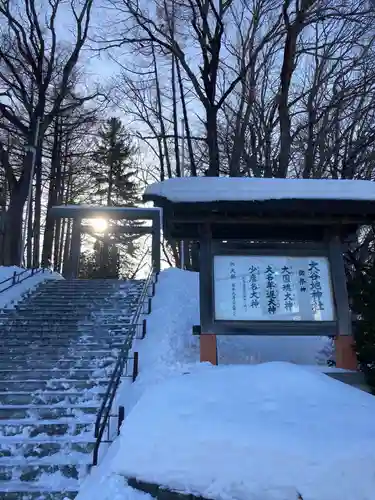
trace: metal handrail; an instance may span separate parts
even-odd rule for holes
[[[22,271],[18,273],[15,270],[12,276],[0,282],[0,286],[9,282],[10,282],[10,285],[4,288],[0,288],[0,293],[4,292],[8,290],[14,286],[37,274],[47,272],[45,271],[52,272],[50,269],[42,268],[33,268],[31,269],[25,269]],[[22,280],[21,277],[25,275],[26,273],[26,275]]]
[[[109,421],[111,414],[113,402],[115,398],[117,390],[121,380],[125,365],[128,359],[128,354],[131,347],[136,332],[139,319],[143,311],[145,300],[148,295],[148,290],[154,279],[155,274],[153,268],[146,279],[139,298],[137,302],[137,306],[131,322],[127,327],[129,330],[129,334],[122,347],[119,354],[99,410],[95,424],[95,443],[93,453],[93,466],[98,464],[99,449],[107,424],[109,427]]]

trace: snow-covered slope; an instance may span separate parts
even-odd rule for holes
[[[63,279],[61,275],[46,269],[46,270],[38,272],[31,277],[32,270],[26,270],[16,266],[0,266],[0,309],[8,308],[7,309],[12,308],[24,297],[26,293],[30,292],[43,282],[52,279]],[[15,273],[19,274],[25,272],[20,279],[24,280],[8,289],[12,281],[5,281],[11,278]]]
[[[374,497],[375,430],[372,422],[375,409],[374,397],[316,372],[288,363],[265,363],[251,366],[195,366],[184,374],[173,377],[147,390],[130,413],[122,429],[119,448],[112,462],[112,470],[119,475],[165,486],[178,491],[200,495],[207,499],[224,500],[296,500],[299,494],[307,500],[369,500]]]
[[[206,495],[217,500],[296,500],[298,491],[305,500],[369,500],[375,488],[375,481],[370,464],[375,460],[375,436],[371,422],[375,406],[373,397],[329,378],[310,366],[325,360],[322,351],[327,345],[326,339],[307,337],[263,337],[219,338],[220,367],[199,364],[199,341],[192,334],[192,326],[199,323],[198,275],[172,268],[160,274],[150,316],[147,320],[147,336],[133,347],[140,353],[140,372],[135,384],[124,384],[120,396],[126,415],[120,438],[113,443],[102,463],[94,470],[83,486],[76,500],[151,500],[150,496],[131,489],[126,482],[126,476],[131,475]],[[299,367],[286,361],[308,365]],[[247,366],[222,366],[228,363]]]
[[[199,360],[199,343],[198,338],[192,336],[192,326],[200,323],[199,314],[199,274],[172,268],[161,273],[156,295],[152,303],[152,312],[147,321],[149,336],[139,344],[142,384],[145,377],[159,378],[160,374],[174,369],[180,364]],[[331,342],[324,337],[300,336],[217,336],[219,364],[243,364],[273,361],[287,361],[303,365],[325,364],[330,354]]]

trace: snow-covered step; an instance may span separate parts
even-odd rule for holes
[[[67,457],[70,454],[78,453],[91,455],[94,449],[95,442],[93,440],[92,442],[83,440],[79,441],[74,439],[73,435],[70,439],[65,438],[65,441],[49,440],[51,441],[43,441],[35,440],[31,442],[26,442],[18,437],[18,440],[10,441],[7,443],[0,441],[0,457],[7,457],[10,459],[14,456],[22,456],[26,458],[41,459],[57,454],[65,454]]]
[[[77,333],[83,335],[83,334],[94,335],[98,339],[98,332],[100,332],[100,336],[104,336],[107,334],[124,333],[128,334],[133,326],[125,321],[115,325],[106,325],[105,329],[100,325],[96,324],[93,326],[91,325],[89,331],[87,325],[77,325],[73,328],[63,327],[62,329],[55,326],[41,325],[36,329],[31,327],[26,326],[8,327],[4,330],[0,329],[2,343],[4,343],[6,339],[15,339],[20,340],[20,338],[24,337],[29,333],[30,340],[49,337],[52,340],[60,338],[70,337],[74,334],[77,339]],[[19,334],[16,338],[15,333]]]
[[[47,345],[45,355],[42,350],[35,350],[37,349],[30,350],[28,354],[15,350],[9,349],[8,354],[3,350],[0,353],[0,358],[1,362],[7,361],[20,361],[25,360],[28,362],[39,362],[41,358],[48,356],[48,361],[54,362],[56,360],[71,360],[73,363],[75,359],[88,360],[105,358],[109,359],[114,357],[117,358],[119,350],[113,348],[106,350],[102,349],[90,350],[81,347],[77,344],[74,349],[68,342],[67,346],[52,350]]]
[[[18,437],[18,438],[27,436],[33,438],[43,435],[52,436],[67,436],[65,435],[75,436],[88,433],[92,436],[94,420],[85,423],[80,419],[78,423],[76,421],[69,423],[61,423],[58,419],[46,421],[41,419],[39,424],[35,419],[32,424],[29,423],[0,425],[0,437]],[[17,421],[21,422],[22,418]]]
[[[100,406],[95,404],[97,402],[90,401],[79,403],[62,405],[28,404],[11,405],[5,404],[1,404],[0,409],[0,416],[2,412],[12,412],[17,413],[21,410],[26,411],[24,412],[30,411],[41,412],[49,411],[66,412],[67,415],[71,414],[71,410],[75,410],[86,411],[89,413],[93,413]]]
[[[68,345],[66,348],[56,349],[46,348],[42,351],[37,349],[30,349],[28,353],[23,352],[22,347],[14,348],[10,347],[6,352],[0,348],[0,357],[7,356],[14,360],[23,360],[24,358],[39,360],[40,357],[45,357],[47,353],[50,360],[59,359],[65,359],[86,358],[90,359],[103,356],[111,356],[117,358],[118,354],[118,349],[111,349],[107,350],[103,349],[89,350],[84,347],[76,346],[72,347]]]
[[[44,492],[50,493],[70,492],[78,493],[79,485],[79,481],[72,479],[67,479],[64,481],[60,481],[55,485],[51,484],[47,481],[43,482],[43,481],[33,483],[24,481],[0,481],[1,500],[23,500],[25,496],[16,496],[12,497],[3,495],[3,493],[15,493],[18,495],[22,493],[26,494],[31,493],[35,493],[39,496],[32,497],[40,500],[40,496]],[[64,494],[61,493],[60,499],[64,499]],[[56,496],[52,496],[49,498],[55,500]],[[43,500],[46,498],[43,495]]]
[[[31,317],[27,321],[19,319],[11,321],[4,330],[4,332],[14,333],[14,327],[22,328],[35,327],[39,326],[44,327],[44,329],[53,327],[54,325],[57,329],[56,321],[53,317],[39,318],[35,318]],[[108,321],[104,320],[100,320],[100,325],[98,325],[97,321],[92,320],[79,323],[80,329],[85,328],[101,327],[105,325],[108,328],[112,327],[116,328],[121,326],[121,323],[110,318]],[[77,324],[76,320],[70,322],[63,321],[66,328]],[[124,318],[123,323],[130,323],[130,320],[125,320]]]
[[[72,311],[55,309],[51,309],[47,311],[40,308],[24,314],[23,311],[18,311],[19,315],[14,314],[12,315],[8,315],[6,319],[7,323],[15,324],[39,319],[44,320],[56,320],[53,315],[57,314],[61,315],[60,320],[64,319],[67,323],[74,323],[82,320],[87,317],[94,317],[98,316],[104,319],[108,317],[109,320],[115,316],[112,311],[112,306],[107,317],[104,309],[100,314],[93,308],[85,311],[85,314],[82,314],[82,311],[76,311],[72,309]],[[2,320],[2,324],[6,324],[3,318]],[[126,308],[130,310],[125,313],[131,312],[131,308]],[[54,314],[50,314],[54,311]]]
[[[75,497],[81,480],[87,473],[95,443],[94,434],[95,421],[115,363],[120,351],[136,333],[131,323],[143,282],[92,281],[66,282],[60,280],[54,283],[48,282],[20,304],[17,308],[0,316],[0,500],[61,500]]]
[[[21,343],[28,339],[29,343],[39,342],[43,345],[62,344],[66,347],[66,343],[72,340],[73,336],[78,344],[83,343],[83,340],[89,340],[93,342],[96,340],[99,342],[112,341],[117,339],[120,341],[128,336],[133,330],[133,328],[122,327],[121,329],[102,332],[104,334],[99,335],[93,332],[89,335],[85,335],[84,339],[77,338],[77,333],[82,334],[86,332],[77,329],[75,331],[55,331],[56,337],[50,335],[55,332],[49,328],[45,333],[41,331],[37,332],[29,331],[29,335],[25,328],[20,332],[13,332],[13,335],[9,335],[9,340],[12,339],[17,338],[17,343]],[[6,336],[2,336],[0,340],[0,345],[5,346],[6,344]]]
[[[96,415],[100,406],[91,404],[89,405],[77,405],[68,404],[63,406],[31,405],[17,405],[16,407],[12,405],[0,405],[0,419],[20,419],[33,417],[39,419],[45,419],[49,420],[54,419],[58,419],[66,417],[76,417],[78,423],[82,415]]]
[[[97,342],[93,341],[96,337],[85,338],[81,340],[78,339],[76,345],[80,348],[86,348],[93,349],[98,348],[107,350],[110,349],[120,349],[123,345],[121,338],[117,338],[112,336],[98,339]],[[70,343],[66,339],[32,338],[28,344],[29,349],[46,349],[50,348],[52,349],[65,348]],[[24,349],[20,340],[6,342],[9,349]],[[0,349],[3,349],[2,344],[0,342]],[[122,337],[126,338],[127,334]]]
[[[42,464],[37,461],[25,461],[16,466],[12,461],[8,459],[8,464],[4,464],[0,462],[0,481],[10,481],[14,478],[21,482],[30,481],[37,481],[47,474],[49,475],[58,474],[63,478],[71,478],[77,480],[88,472],[89,463],[86,462],[74,464],[69,463],[63,464]]]
[[[40,487],[38,492],[36,488],[32,493],[31,491],[25,492],[10,492],[7,490],[1,493],[1,500],[74,500],[76,497],[78,492],[78,488],[71,492],[69,491],[61,492],[63,491],[49,493],[44,490],[40,491]]]
[[[7,467],[11,465],[18,467],[25,466],[31,466],[35,467],[40,466],[70,465],[91,465],[91,458],[88,454],[76,452],[70,456],[66,454],[62,453],[52,455],[45,457],[41,459],[27,458],[21,456],[19,457],[0,457],[0,466]]]
[[[101,390],[76,392],[72,392],[68,390],[62,391],[49,391],[30,392],[24,391],[0,392],[0,400],[3,406],[9,405],[22,406],[29,404],[39,404],[56,405],[60,403],[77,404],[82,404],[88,401],[93,403],[95,405],[96,401],[101,401],[105,391]]]
[[[55,367],[68,369],[69,368],[82,368],[85,360],[78,357],[67,357],[60,359],[43,359],[25,358],[25,360],[0,358],[0,374],[3,370],[8,369],[17,368],[21,370],[25,367],[33,367],[37,370],[41,368],[47,368],[52,369]],[[89,364],[86,359],[85,367],[88,368],[104,368],[110,365],[114,362],[114,357],[104,359],[93,359]]]
[[[109,378],[111,371],[111,367],[103,368],[74,368],[70,367],[66,369],[35,369],[14,368],[4,369],[0,371],[0,376],[1,376],[10,380],[24,380],[25,377],[29,376],[44,380],[54,380],[58,378],[66,378],[70,376],[76,379],[86,379],[89,377],[96,378],[108,376]]]
[[[79,462],[85,464],[90,463],[90,456],[94,448],[95,441],[90,439],[91,433],[90,436],[80,436],[68,434],[64,436],[47,436],[39,435],[34,438],[27,438],[18,436],[0,437],[0,464],[13,464],[23,468],[23,463],[31,461],[44,463],[48,463],[56,457],[56,462],[60,462],[75,465],[73,457],[77,454],[81,457],[85,456],[85,461],[80,458]]]
[[[44,419],[43,420],[32,418],[14,419],[0,420],[0,429],[7,426],[35,426],[33,425],[39,426],[43,425],[47,426],[51,425],[89,425],[95,422],[95,417],[90,416],[89,414],[84,417],[80,417],[78,424],[74,416],[67,417],[63,417],[59,419],[50,419],[52,420]]]
[[[0,454],[2,449],[9,445],[12,445],[12,452],[14,452],[14,445],[23,447],[31,445],[35,447],[37,445],[39,448],[42,445],[59,444],[59,446],[63,446],[65,444],[82,444],[87,445],[95,443],[95,440],[91,433],[76,435],[63,435],[65,436],[57,435],[53,436],[45,435],[39,435],[35,437],[23,437],[21,441],[18,436],[0,436]]]
[[[26,321],[22,318],[13,319],[9,321],[8,325],[13,327],[15,326],[22,327],[29,326],[34,326],[34,327],[39,325],[43,326],[56,325],[56,319],[52,316],[30,316]],[[78,322],[76,318],[61,318],[65,325],[66,326],[75,326]],[[79,322],[81,327],[92,327],[96,325],[96,321],[91,320],[83,322]],[[111,320],[107,321],[103,320],[103,324],[117,326],[119,322]]]
[[[29,392],[33,392],[37,390],[71,390],[80,391],[90,389],[95,387],[100,388],[106,387],[108,384],[108,378],[95,380],[89,379],[66,379],[52,379],[48,380],[32,379],[24,379],[0,380],[0,391],[8,392],[8,393],[13,391],[17,388],[19,390],[28,390]]]

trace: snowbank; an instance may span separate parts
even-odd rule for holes
[[[151,379],[157,379],[178,369],[183,370],[184,364],[199,361],[199,343],[198,338],[192,336],[192,326],[200,323],[199,314],[199,274],[172,268],[161,273],[157,287],[157,292],[152,302],[152,313],[147,319],[147,337],[134,347],[140,351],[141,380],[149,383]],[[330,342],[325,337],[299,336],[217,336],[219,363],[232,364],[242,364],[275,361],[287,361],[299,364],[325,364],[330,354]]]
[[[120,446],[111,466],[118,474],[168,486],[177,490],[197,494],[217,500],[295,500],[299,492],[305,500],[362,500],[374,498],[375,486],[374,464],[375,460],[374,397],[322,375],[291,364],[267,363],[254,366],[224,366],[214,367],[203,365],[191,370],[190,374],[175,376],[145,392],[126,420],[121,431]]]
[[[136,383],[131,386],[131,391],[128,390],[128,385],[125,380],[124,389],[119,401],[128,411],[139,398],[145,388],[164,380],[174,374],[183,373],[193,363],[199,362],[199,339],[192,335],[192,326],[200,323],[199,312],[199,274],[174,268],[171,268],[160,273],[155,296],[152,301],[152,312],[147,318],[147,334],[145,339],[136,341],[133,350],[138,351],[140,372]],[[313,365],[318,363],[325,365],[330,353],[330,342],[326,337],[274,336],[254,337],[238,336],[217,336],[219,364],[244,364],[274,361],[287,361],[299,364]]]
[[[33,276],[27,277],[27,276],[31,275],[31,270],[27,271],[21,278],[23,281],[6,290],[5,289],[10,286],[12,282],[8,281],[4,283],[1,283],[9,278],[13,277],[14,272],[20,273],[26,270],[16,266],[0,266],[0,305],[0,309],[11,309],[21,300],[22,300],[25,294],[31,291],[44,281],[54,279],[63,279],[60,274],[46,270],[43,272],[39,272]]]
[[[359,180],[313,179],[287,179],[265,178],[240,178],[218,177],[185,177],[168,179],[148,186],[144,195],[146,199],[151,199],[156,196],[165,198],[173,202],[194,202],[227,201],[285,199],[371,200],[375,200],[375,183],[371,181]]]
[[[147,338],[135,342],[134,349],[139,352],[140,371],[136,382],[132,384],[126,379],[121,387],[118,402],[124,405],[126,417],[123,427],[125,433],[131,415],[140,408],[145,408],[142,402],[143,394],[148,402],[154,388],[157,393],[166,389],[169,395],[169,383],[178,385],[180,380],[185,380],[182,374],[190,372],[196,375],[208,373],[205,365],[199,364],[199,338],[192,336],[192,326],[199,323],[198,274],[177,269],[169,269],[160,273],[155,296],[152,301],[152,312],[147,318]],[[272,360],[287,360],[314,365],[325,340],[318,338],[294,336],[290,338],[284,337],[218,337],[220,363],[249,363]],[[126,439],[122,437],[114,442],[101,463],[85,481],[76,500],[151,500],[150,496],[141,494],[126,485],[121,464],[125,448],[131,454],[134,447],[126,445]],[[151,408],[146,411],[150,419],[147,425],[157,433],[159,426],[159,416],[155,420]],[[137,433],[136,442],[143,447],[144,434],[141,428],[135,429]],[[221,390],[223,397],[229,389],[226,384]],[[181,385],[181,396],[184,400],[183,394],[185,387]],[[245,390],[251,394],[249,382]],[[165,427],[161,426],[160,432],[164,432]],[[220,373],[226,367],[219,367]],[[303,398],[308,393],[304,389]],[[141,420],[145,423],[144,415]],[[266,500],[262,497],[257,500]],[[174,408],[168,403],[168,407]]]
[[[139,375],[135,384],[131,385],[131,391],[128,391],[126,385],[120,399],[127,411],[134,405],[145,389],[166,379],[174,374],[184,372],[191,364],[199,361],[199,338],[192,336],[192,326],[199,323],[198,274],[173,268],[160,272],[156,290],[156,294],[152,301],[152,312],[147,318],[147,333],[145,339],[136,341],[132,349],[139,352]]]

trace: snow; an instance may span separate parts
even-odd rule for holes
[[[220,366],[216,368],[199,363],[199,339],[192,335],[192,326],[199,323],[198,274],[177,269],[169,269],[160,273],[151,313],[147,318],[147,334],[145,339],[136,341],[133,350],[139,352],[139,374],[134,385],[125,379],[116,403],[125,405],[125,418],[120,438],[115,440],[100,463],[86,479],[76,500],[151,500],[150,496],[136,491],[127,485],[125,476],[134,472],[140,477],[151,479],[151,473],[159,481],[173,481],[169,485],[189,489],[201,488],[215,494],[220,490],[222,496],[210,497],[217,499],[296,500],[296,488],[305,488],[303,499],[336,500],[330,489],[335,483],[324,471],[340,465],[335,477],[348,466],[347,454],[341,455],[343,445],[339,442],[345,429],[360,427],[370,443],[373,435],[366,434],[365,407],[373,404],[371,395],[363,402],[360,392],[320,373],[333,370],[316,364],[326,362],[327,339],[311,337],[218,337]],[[249,492],[248,468],[237,465],[251,444],[252,450],[244,463],[255,463],[259,479],[254,484],[254,494]],[[193,467],[186,475],[184,471],[197,460],[202,470],[196,477],[197,467]],[[147,456],[160,457],[160,465],[153,468]],[[215,474],[218,466],[228,468],[230,475]],[[275,360],[309,365],[304,368],[285,363],[268,363]],[[167,461],[166,455],[172,450],[178,460],[175,468],[172,457]],[[342,498],[364,500],[367,496],[351,495]],[[326,452],[330,444],[332,452],[324,463]],[[253,431],[245,440],[239,433]],[[337,431],[335,417],[336,412],[340,414]],[[356,404],[356,419],[353,423],[353,409]],[[207,455],[207,438],[212,454]],[[354,433],[349,445],[354,447],[355,437]],[[315,487],[317,496],[308,496]],[[212,485],[213,472],[218,483]],[[321,441],[323,448],[313,445]],[[310,434],[310,429],[314,431],[314,439]]]
[[[80,210],[82,209],[87,210],[100,212],[116,213],[120,211],[124,210],[130,213],[141,213],[142,211],[149,212],[157,212],[161,210],[157,208],[147,208],[145,209],[141,207],[136,207],[106,206],[100,206],[84,204],[78,204],[76,205],[61,205],[54,207],[59,209]]]
[[[16,284],[7,290],[4,290],[12,284],[11,280],[4,283],[1,282],[13,277],[15,271],[17,273],[25,272],[25,269],[15,266],[0,266],[0,309],[13,309],[17,303],[24,298],[25,295],[33,290],[45,280],[63,279],[60,274],[46,270],[43,272],[39,272],[30,277],[32,270],[26,270],[25,274],[21,277],[22,281]]]
[[[144,195],[146,199],[154,197],[163,197],[173,202],[197,202],[226,201],[286,199],[316,199],[339,200],[366,200],[371,201],[375,200],[375,182],[363,180],[310,179],[245,178],[212,177],[187,177],[183,178],[172,178],[148,186]]]
[[[136,340],[133,346],[133,351],[139,351],[139,374],[136,383],[132,385],[132,391],[124,390],[119,403],[124,405],[127,412],[131,409],[141,396],[145,389],[164,380],[177,373],[182,373],[199,360],[199,339],[192,335],[192,326],[199,323],[198,274],[180,270],[173,267],[160,273],[158,282],[156,286],[156,294],[152,301],[152,312],[147,318],[147,332],[144,340]]]
[[[307,500],[360,500],[373,498],[375,483],[373,467],[375,460],[375,430],[372,425],[375,408],[375,399],[371,396],[327,377],[292,364],[282,363],[266,363],[258,365],[213,367],[206,365],[192,367],[189,373],[173,377],[147,390],[129,415],[121,431],[120,447],[112,463],[113,470],[121,475],[159,484],[187,493],[191,493],[215,500],[296,500],[298,493]]]
[[[121,440],[117,439],[111,446],[101,463],[98,467],[93,467],[90,474],[83,483],[75,500],[152,500],[152,496],[140,492],[129,487],[125,478],[121,475],[114,473],[111,466],[111,462],[118,452]]]
[[[199,345],[198,338],[192,335],[192,327],[199,324],[199,274],[172,268],[162,272],[156,287],[157,292],[152,301],[152,313],[147,319],[147,337],[135,345],[135,350],[140,351],[140,380],[147,378],[146,384],[173,371],[181,365],[181,371],[186,363],[196,362],[199,358]],[[219,360],[220,364],[254,363],[272,361],[288,361],[299,364],[325,364],[330,352],[331,342],[324,337],[299,336],[217,336]]]

